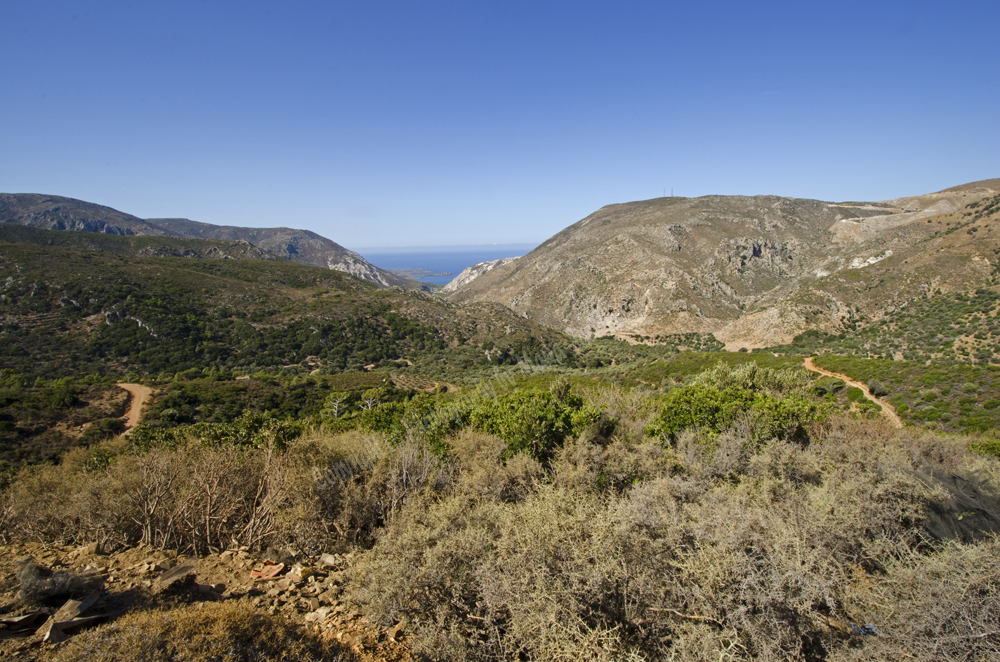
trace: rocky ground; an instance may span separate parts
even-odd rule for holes
[[[385,629],[366,619],[361,609],[344,599],[342,589],[354,561],[351,555],[324,555],[314,558],[297,558],[272,550],[257,556],[245,550],[231,550],[198,558],[144,546],[128,548],[104,555],[94,545],[76,548],[31,544],[0,545],[0,658],[15,660],[45,660],[61,646],[72,645],[73,636],[89,627],[97,627],[136,610],[164,609],[215,601],[244,600],[259,610],[280,616],[350,648],[359,660],[388,660],[401,662],[413,659],[406,645],[406,622]],[[92,605],[87,605],[64,633],[47,634],[51,619],[72,598],[83,600],[84,594],[27,597],[21,592],[25,557],[33,557],[41,574],[50,578],[73,576],[103,582]]]

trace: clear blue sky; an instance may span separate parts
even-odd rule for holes
[[[996,2],[541,2],[193,2],[3,0],[1,4],[0,191],[61,194],[104,204],[144,217],[177,216],[218,224],[308,227],[349,247],[539,242],[605,204],[654,197],[672,187],[677,195],[769,193],[834,200],[892,198],[1000,175],[1000,3]]]

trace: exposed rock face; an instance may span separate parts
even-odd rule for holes
[[[41,229],[89,232],[123,235],[159,235],[192,239],[209,239],[233,242],[234,249],[240,241],[274,256],[282,257],[299,263],[344,271],[379,285],[413,287],[418,285],[369,263],[363,257],[313,232],[286,228],[252,228],[213,225],[184,219],[142,219],[104,206],[64,197],[33,194],[0,194],[0,222],[17,224]],[[234,250],[234,256],[253,258],[253,250]],[[208,257],[225,257],[225,255],[213,255]]]
[[[930,286],[964,290],[987,282],[1000,232],[984,227],[977,238],[953,228],[970,221],[967,205],[1000,193],[1000,180],[988,180],[928,195],[874,203],[836,203],[771,196],[707,196],[693,199],[672,197],[607,206],[550,238],[528,255],[460,285],[449,297],[456,302],[497,301],[535,320],[579,336],[712,332],[732,348],[764,346],[786,342],[807,328],[837,329],[863,315],[870,318]]]
[[[444,286],[442,291],[450,293],[454,291],[495,268],[505,265],[518,259],[517,257],[509,257],[496,260],[481,262],[466,268],[456,277]]]
[[[342,271],[385,287],[396,286],[412,287],[414,283],[406,279],[374,266],[357,253],[344,249],[343,251],[329,258],[326,266],[330,269]]]

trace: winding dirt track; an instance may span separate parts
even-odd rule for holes
[[[140,384],[118,383],[117,386],[129,392],[130,396],[130,407],[127,416],[126,434],[135,426],[140,422],[143,407],[152,393],[152,389],[146,386]]]
[[[831,372],[818,367],[814,364],[811,356],[803,361],[803,367],[809,370],[825,376],[832,377],[842,380],[849,386],[859,388],[867,399],[881,406],[883,415],[890,420],[894,427],[899,429],[903,428],[903,423],[893,406],[873,395],[865,384],[858,382],[843,374]]]

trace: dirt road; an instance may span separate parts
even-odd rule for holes
[[[888,418],[896,428],[903,428],[903,424],[902,420],[898,415],[893,406],[873,395],[865,384],[856,381],[845,375],[828,371],[814,365],[811,356],[803,361],[803,367],[809,370],[825,376],[832,377],[842,380],[849,386],[859,388],[867,399],[881,406],[882,410],[882,414]]]
[[[141,421],[142,409],[148,399],[152,393],[152,389],[146,386],[138,384],[122,383],[118,383],[117,386],[129,392],[130,396],[130,407],[127,414],[126,425],[126,433]]]

